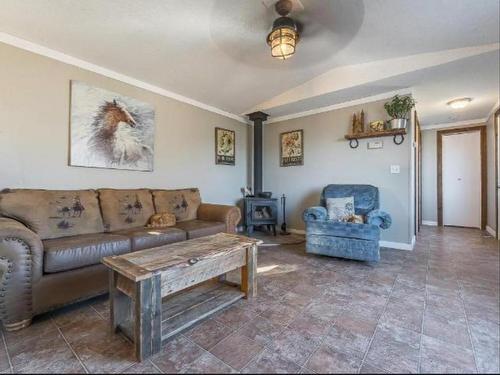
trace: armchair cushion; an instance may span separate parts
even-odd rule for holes
[[[307,235],[316,235],[334,237],[349,238],[378,241],[380,236],[380,230],[378,226],[369,224],[362,224],[346,222],[342,222],[327,220],[322,221],[319,220],[307,223]]]
[[[314,221],[319,220],[326,220],[327,218],[327,211],[325,207],[321,206],[314,206],[306,209],[303,214],[303,220],[306,222]]]
[[[326,200],[329,198],[333,198],[354,197],[355,214],[365,215],[371,211],[379,208],[379,193],[377,187],[370,185],[352,185],[332,184],[325,187],[321,195],[320,204],[326,207]]]
[[[379,210],[373,210],[367,214],[367,218],[366,219],[368,224],[376,225],[382,229],[388,229],[391,225],[392,224],[392,220],[391,216],[387,213],[383,211]]]

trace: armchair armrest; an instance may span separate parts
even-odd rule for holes
[[[387,229],[391,226],[392,222],[392,218],[391,218],[390,214],[387,213],[381,210],[373,210],[367,214],[366,219],[367,224],[377,225],[378,226],[382,229]]]
[[[319,206],[313,206],[315,207],[310,207],[305,210],[303,214],[303,219],[306,223],[308,221],[323,220],[327,220],[327,211],[325,207]]]
[[[38,235],[16,220],[5,218],[0,218],[0,313],[0,318],[7,330],[16,330],[29,324],[32,316],[32,285],[41,279],[43,264],[43,245]]]
[[[199,207],[197,213],[197,218],[201,220],[214,221],[224,222],[226,225],[226,232],[231,233],[236,233],[236,227],[239,222],[241,218],[241,213],[239,208],[235,206],[226,205],[210,204],[202,203]]]

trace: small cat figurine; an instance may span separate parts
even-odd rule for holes
[[[147,225],[148,228],[159,228],[175,226],[176,222],[176,218],[174,214],[168,213],[159,213],[151,216]]]

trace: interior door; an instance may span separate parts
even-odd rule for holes
[[[443,225],[481,228],[481,140],[479,131],[475,131],[443,136],[442,147],[442,169]]]

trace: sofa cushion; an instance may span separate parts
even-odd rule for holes
[[[154,208],[151,194],[149,190],[145,189],[122,190],[118,189],[98,189],[105,230],[108,232],[112,232],[125,229],[134,228],[146,225],[149,219],[154,213]]]
[[[126,236],[103,233],[93,234],[81,235],[63,238],[44,240],[44,273],[52,273],[70,270],[100,263],[102,258],[108,256],[123,254],[131,251],[130,239]]]
[[[19,189],[7,189],[0,193],[0,215],[20,221],[43,239],[58,238],[67,236],[103,232],[104,229],[96,191],[90,190],[53,190]]]
[[[221,222],[210,221],[196,220],[192,220],[188,221],[178,222],[175,227],[181,229],[187,233],[187,239],[191,239],[210,235],[226,231],[226,227],[225,223]]]
[[[155,208],[157,213],[164,212],[175,214],[177,222],[187,221],[197,219],[197,211],[201,203],[201,198],[199,190],[196,188],[192,188],[188,189],[168,190],[153,190],[152,192]]]
[[[185,240],[187,237],[186,232],[180,229],[171,227],[161,228],[150,228],[138,227],[140,228],[135,228],[118,231],[113,233],[125,236],[131,239],[131,243],[132,251],[136,251],[148,248],[156,247]]]

